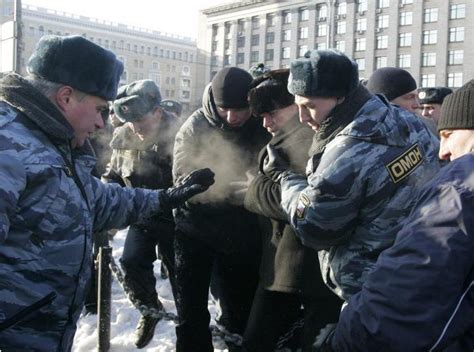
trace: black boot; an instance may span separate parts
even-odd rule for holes
[[[142,316],[139,321],[136,329],[135,336],[136,334],[135,344],[138,349],[142,348],[149,344],[153,337],[156,325],[160,319],[149,316]]]

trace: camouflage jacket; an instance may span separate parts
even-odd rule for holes
[[[24,79],[16,75],[9,75],[0,82],[0,290],[0,323],[15,320],[19,312],[26,309],[30,313],[17,323],[0,332],[0,350],[5,351],[67,351],[71,349],[77,321],[82,309],[91,269],[91,237],[93,232],[115,227],[120,228],[157,212],[159,208],[159,192],[140,189],[123,188],[118,185],[105,185],[90,174],[96,160],[87,153],[87,148],[70,149],[70,141],[73,135],[73,130],[56,107]],[[50,295],[56,295],[55,299],[45,301],[40,308],[33,304]]]
[[[308,178],[288,172],[282,179],[282,205],[298,235],[305,245],[319,250],[321,272],[326,283],[337,295],[346,300],[359,290],[381,251],[392,245],[396,234],[413,204],[413,193],[439,170],[437,156],[439,142],[414,115],[389,104],[375,95],[363,105],[352,120],[325,148],[317,167],[313,167],[312,158],[307,165]]]
[[[140,140],[126,124],[115,129],[110,145],[112,152],[111,158],[106,171],[102,176],[102,180],[108,182],[115,182],[128,187],[140,187],[154,189],[167,188],[173,186],[172,175],[172,155],[175,135],[177,131],[177,124],[176,120],[164,112],[159,125],[145,141]]]

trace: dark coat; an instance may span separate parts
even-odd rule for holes
[[[474,154],[470,153],[450,163],[422,190],[410,215],[397,235],[394,245],[382,253],[359,293],[353,296],[343,311],[332,342],[334,351],[473,351],[474,347],[474,176]]]
[[[178,230],[204,241],[213,248],[221,252],[236,251],[241,244],[239,237],[244,233],[259,236],[258,224],[256,215],[249,212],[240,204],[236,204],[233,198],[233,188],[229,186],[231,182],[246,180],[246,172],[250,171],[255,175],[257,170],[257,158],[258,152],[269,140],[270,136],[261,125],[261,121],[251,117],[241,128],[231,128],[219,117],[213,100],[211,88],[209,84],[203,98],[203,107],[194,112],[181,127],[176,137],[174,151],[173,177],[175,181],[196,168],[209,167],[215,172],[215,184],[207,191],[200,195],[194,197],[174,213]]]
[[[257,177],[253,180],[245,197],[245,208],[262,216],[263,247],[262,254],[262,261],[260,271],[260,285],[267,290],[291,293],[306,293],[314,296],[320,294],[321,289],[329,293],[322,280],[316,251],[302,245],[301,241],[297,238],[280,206],[281,194],[281,188],[279,184],[274,182],[261,172]],[[299,123],[297,114],[287,124],[284,129],[278,132],[269,143],[277,149],[280,155],[288,161],[291,169],[303,175],[314,133],[310,128]],[[261,168],[267,156],[266,146],[259,153],[259,164]]]

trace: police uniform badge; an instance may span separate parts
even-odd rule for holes
[[[311,202],[309,198],[306,194],[302,193],[299,196],[299,197],[296,210],[296,215],[297,219],[302,219],[305,217],[306,211],[309,206]]]
[[[419,146],[415,144],[406,151],[397,157],[389,163],[385,165],[388,171],[391,178],[392,182],[398,183],[414,172],[417,167],[422,163],[424,159]]]

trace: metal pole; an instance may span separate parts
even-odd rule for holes
[[[14,37],[14,50],[13,65],[13,69],[15,73],[20,73],[21,69],[20,64],[21,66],[21,34],[22,36],[21,29],[21,0],[14,0],[14,4],[13,19],[15,28]]]
[[[108,246],[99,247],[98,262],[99,260],[98,277],[99,286],[98,293],[98,323],[97,321],[98,329],[98,352],[107,352],[110,348],[110,338],[111,304],[111,287],[112,279],[110,267],[112,252],[112,248]]]

